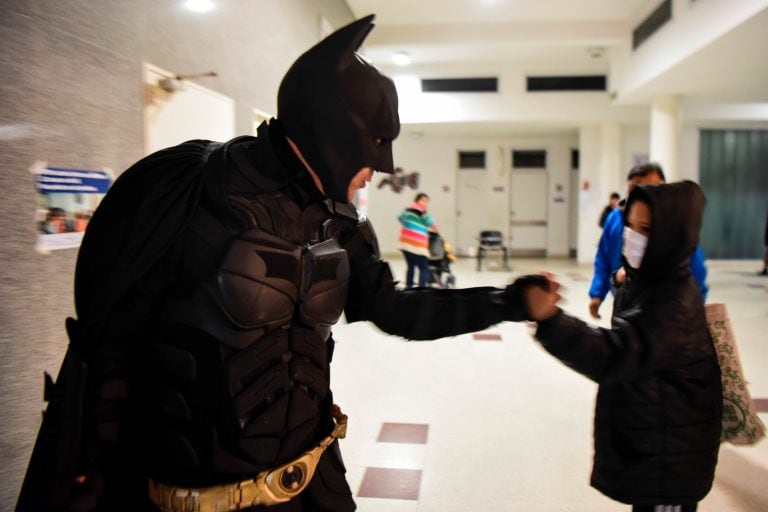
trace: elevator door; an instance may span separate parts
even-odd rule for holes
[[[768,130],[702,130],[700,136],[700,183],[707,198],[700,244],[707,258],[740,259],[758,259],[763,257],[764,240],[768,211]]]

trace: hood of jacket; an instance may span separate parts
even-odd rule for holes
[[[691,275],[690,266],[690,259],[699,242],[699,237],[706,200],[703,192],[697,184],[691,181],[684,181],[674,183],[654,185],[642,185],[634,187],[627,200],[625,212],[625,225],[628,225],[629,212],[634,202],[639,200],[649,204],[652,216],[647,248],[639,269],[631,270],[622,256],[625,268],[639,279],[647,283],[670,279],[684,279]]]

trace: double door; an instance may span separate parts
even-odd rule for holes
[[[473,257],[477,251],[480,230],[501,230],[505,237],[505,243],[512,256],[525,257],[544,257],[547,251],[548,209],[548,174],[546,168],[514,168],[510,171],[508,187],[490,184],[487,169],[459,170],[457,174],[457,248],[460,254]]]

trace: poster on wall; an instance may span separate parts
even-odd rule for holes
[[[114,180],[113,174],[110,169],[88,170],[53,167],[38,161],[30,170],[34,177],[36,192],[35,222],[37,234],[36,248],[39,252],[47,253],[53,250],[76,248],[80,246],[84,232],[93,213]]]

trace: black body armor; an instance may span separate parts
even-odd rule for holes
[[[350,270],[347,251],[341,246],[341,234],[359,229],[355,207],[301,194],[290,199],[291,187],[267,177],[284,169],[255,169],[253,153],[271,151],[271,140],[264,125],[260,140],[244,137],[218,149],[225,154],[228,177],[223,184],[227,215],[216,215],[223,210],[203,203],[173,251],[173,267],[181,270],[147,330],[151,356],[143,386],[147,421],[155,433],[146,437],[147,476],[166,484],[187,487],[201,487],[249,479],[259,472],[286,463],[327,436],[332,428],[329,366],[334,346],[330,327],[340,319],[347,300]],[[318,482],[306,491],[317,505],[340,510],[354,509],[336,442],[318,469]],[[318,485],[329,482],[337,488],[318,492]],[[330,466],[335,476],[327,475]]]
[[[236,198],[233,205],[249,220],[249,228],[227,240],[221,261],[190,297],[168,300],[152,327],[152,385],[149,391],[155,398],[152,423],[165,425],[163,438],[156,438],[157,445],[149,450],[154,462],[150,464],[155,479],[189,487],[241,479],[270,467],[282,464],[328,434],[330,427],[329,365],[333,349],[330,327],[340,319],[346,300],[350,270],[347,254],[326,228],[339,222],[355,226],[356,218],[337,219],[318,202],[302,211],[283,194],[272,194],[268,197]],[[193,227],[204,243],[215,244],[218,237]]]

